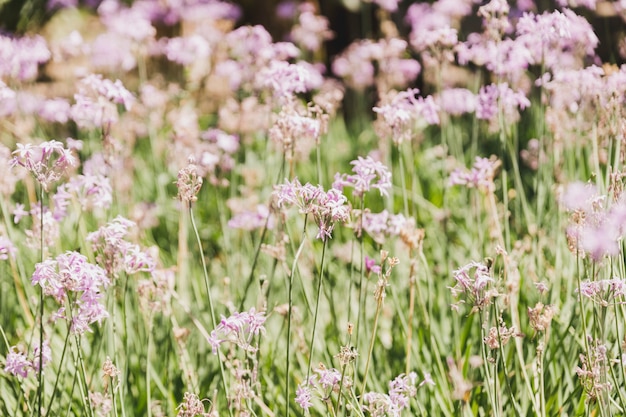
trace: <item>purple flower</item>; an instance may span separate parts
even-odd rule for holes
[[[15,258],[16,249],[12,242],[6,237],[4,236],[0,236],[0,260],[8,260],[10,256],[11,258]]]
[[[451,185],[461,185],[470,188],[477,188],[484,191],[493,191],[495,188],[494,179],[496,171],[500,164],[499,160],[477,157],[471,170],[461,169],[457,169],[450,174],[449,183]]]
[[[136,227],[135,223],[121,216],[119,216],[95,232],[92,232],[87,235],[87,240],[92,246],[93,251],[96,253],[96,262],[103,266],[109,276],[116,276],[123,271],[128,274],[134,274],[138,272],[151,272],[154,268],[156,263],[152,257],[146,252],[141,250],[138,245],[129,242],[124,239],[129,232],[130,229]]]
[[[374,112],[378,113],[380,120],[378,124],[380,136],[390,136],[396,144],[411,140],[414,132],[429,125],[438,125],[440,121],[438,114],[439,109],[432,96],[422,97],[415,97],[420,91],[416,89],[408,89],[397,94],[391,99],[389,103],[373,108]]]
[[[342,190],[344,186],[350,186],[354,188],[353,192],[355,196],[361,197],[372,188],[378,189],[383,196],[388,196],[388,190],[392,188],[391,177],[391,173],[387,167],[379,161],[374,160],[370,155],[365,158],[359,156],[357,160],[352,161],[354,175],[343,174],[343,175],[336,174],[333,188]],[[376,182],[372,183],[375,179]]]
[[[198,35],[194,35],[187,37],[180,37],[170,38],[165,45],[163,50],[168,60],[175,62],[182,65],[188,65],[200,60],[206,60],[210,57],[211,51],[210,43],[202,37]]]
[[[75,102],[70,111],[72,119],[76,122],[79,127],[87,128],[92,127],[102,127],[117,122],[118,118],[117,108],[117,104],[121,104],[129,111],[135,100],[134,96],[123,86],[120,80],[112,81],[107,79],[103,79],[101,75],[91,74],[80,80],[78,87],[78,92],[75,96]]]
[[[32,368],[38,373],[40,364],[41,363],[42,368],[52,361],[52,354],[51,349],[47,340],[44,340],[42,344],[42,350],[43,354],[40,359],[40,344],[36,342],[36,345],[34,349],[34,353],[32,363]]]
[[[16,347],[12,347],[6,356],[4,370],[12,375],[17,376],[24,378],[28,377],[28,373],[32,368],[32,363],[29,361],[24,353],[17,351]]]
[[[234,215],[228,222],[228,226],[232,228],[250,231],[256,229],[260,229],[266,226],[267,223],[267,229],[273,229],[274,225],[274,220],[272,216],[271,218],[269,209],[266,205],[258,204],[254,210],[248,210],[242,211]]]
[[[498,294],[493,291],[487,291],[489,284],[495,281],[490,274],[489,268],[482,263],[474,261],[454,271],[453,274],[456,283],[455,287],[450,288],[454,297],[464,294],[472,305],[472,311],[481,309],[488,305],[491,299]]]
[[[273,194],[279,209],[285,205],[294,205],[298,207],[301,213],[307,214],[311,214],[320,229],[316,237],[324,241],[332,237],[332,232],[336,223],[344,223],[348,221],[350,213],[347,203],[347,199],[339,190],[332,188],[326,193],[321,186],[314,186],[309,183],[303,185],[296,179],[292,182],[286,180],[284,184],[276,186]]]
[[[303,8],[311,3],[304,3],[301,7],[303,10],[298,17],[298,23],[293,26],[290,35],[292,40],[303,48],[309,51],[318,51],[324,41],[333,38],[334,34],[329,28],[329,23],[327,17],[316,15],[313,8]]]
[[[468,89],[460,88],[451,88],[443,90],[435,100],[442,111],[452,116],[458,116],[467,113],[472,113],[475,111],[477,103],[477,96]]]
[[[65,297],[71,293],[69,298],[72,311],[72,332],[81,334],[89,330],[89,325],[95,322],[100,322],[109,315],[100,301],[103,296],[102,291],[110,286],[110,281],[103,269],[88,262],[85,256],[76,252],[67,252],[52,259],[36,264],[31,280],[32,284],[41,286],[45,295],[52,296],[58,303],[63,303]],[[44,359],[47,353],[44,348]]]
[[[37,145],[17,143],[17,149],[13,153],[14,157],[12,161],[13,166],[21,166],[25,168],[30,172],[47,192],[51,184],[59,180],[68,168],[75,166],[78,162],[69,149],[65,149],[62,143],[54,140]]]
[[[313,406],[312,399],[312,392],[310,386],[305,384],[301,384],[297,387],[295,401],[302,408],[307,412],[309,408]]]
[[[214,354],[217,354],[219,347],[222,343],[229,342],[234,343],[243,349],[249,352],[256,352],[257,347],[252,346],[253,337],[265,332],[264,324],[266,319],[264,312],[258,312],[253,308],[246,312],[237,312],[227,318],[223,316],[220,323],[211,333],[209,339]]]

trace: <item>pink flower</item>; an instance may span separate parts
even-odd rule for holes
[[[352,161],[354,175],[349,175],[345,174],[341,175],[337,173],[332,187],[341,190],[346,186],[354,187],[354,195],[360,197],[372,188],[377,188],[382,196],[388,196],[388,190],[392,188],[391,177],[391,173],[387,167],[379,161],[374,160],[370,155],[365,158],[359,156],[357,160]]]
[[[15,376],[18,376],[24,378],[28,377],[28,373],[32,368],[32,363],[29,361],[24,353],[17,351],[16,347],[12,347],[6,356],[5,363],[5,371]]]
[[[252,345],[253,337],[265,332],[264,324],[266,319],[264,312],[258,312],[253,308],[247,312],[235,313],[227,318],[223,316],[220,324],[210,333],[209,341],[215,355],[217,351],[222,343],[229,342],[237,344],[240,348],[250,352],[256,352],[257,348]]]
[[[17,143],[17,149],[13,153],[14,157],[12,161],[13,166],[22,166],[28,170],[42,186],[47,191],[51,184],[59,180],[67,169],[76,165],[77,161],[69,149],[65,149],[62,143],[54,140],[37,145]]]

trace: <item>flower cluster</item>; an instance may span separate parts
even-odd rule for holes
[[[491,276],[489,268],[483,263],[473,261],[453,272],[456,285],[450,289],[454,298],[464,294],[467,300],[472,306],[472,312],[478,311],[483,309],[491,303],[492,299],[498,296],[498,291],[492,285],[495,281]],[[457,309],[459,305],[453,305],[453,308]]]
[[[523,110],[530,106],[530,102],[526,96],[520,91],[514,91],[509,87],[507,83],[496,84],[492,84],[481,87],[477,97],[476,110],[476,117],[479,119],[487,120],[495,124],[501,111],[506,122],[510,124],[516,122],[519,118],[519,114],[518,109]]]
[[[461,169],[456,169],[450,174],[449,181],[450,186],[461,185],[470,188],[476,188],[483,191],[492,192],[495,190],[494,178],[498,168],[500,165],[500,161],[496,159],[490,159],[477,157],[471,170]]]
[[[406,58],[408,45],[405,40],[397,38],[391,38],[375,42],[368,40],[361,40],[353,43],[332,62],[332,72],[342,78],[348,86],[357,90],[361,90],[376,83],[378,91],[382,94],[387,92],[391,88],[405,88],[421,73],[421,66],[417,60]],[[375,72],[378,67],[378,74]]]
[[[228,222],[228,226],[235,229],[245,230],[249,231],[266,227],[269,229],[273,229],[274,225],[274,219],[271,215],[269,208],[266,205],[258,204],[255,209],[241,211],[235,214]]]
[[[66,184],[63,184],[57,188],[56,192],[52,197],[55,206],[54,213],[54,219],[59,220],[66,216],[68,207],[72,198],[76,199],[82,210],[87,212],[97,209],[108,209],[112,203],[112,190],[109,178],[99,174],[95,175],[86,174],[72,177]]]
[[[383,137],[391,137],[395,144],[399,144],[405,141],[410,141],[413,137],[414,132],[418,131],[429,125],[438,125],[440,121],[438,113],[439,109],[432,96],[422,97],[415,97],[420,91],[416,89],[410,89],[398,93],[387,103],[372,109],[380,116],[376,126],[378,134]]]
[[[77,252],[66,252],[53,259],[49,259],[36,265],[31,280],[33,285],[40,285],[45,295],[52,296],[58,303],[64,303],[66,296],[72,310],[71,315],[67,318],[71,318],[71,331],[80,335],[89,330],[89,326],[95,322],[99,322],[108,317],[108,313],[100,301],[103,296],[103,291],[111,284],[105,270],[96,265],[90,264],[85,256]],[[65,311],[65,307],[61,307],[56,317],[62,317]]]
[[[264,312],[258,312],[253,308],[246,312],[236,312],[227,318],[223,316],[220,323],[211,333],[209,339],[214,354],[216,354],[221,344],[228,342],[233,343],[242,349],[248,352],[256,352],[258,348],[253,345],[253,338],[261,333],[265,333],[265,329],[264,325],[266,317]]]
[[[583,387],[590,399],[596,399],[605,392],[609,391],[613,388],[608,376],[609,368],[608,348],[604,343],[598,340],[589,340],[589,357],[585,355],[580,355],[581,366],[576,367],[576,372]]]
[[[343,190],[343,187],[348,186],[353,188],[353,194],[358,197],[361,197],[372,188],[379,189],[381,196],[388,196],[388,190],[392,187],[390,170],[381,162],[374,159],[370,156],[364,158],[359,156],[357,160],[352,161],[354,175],[336,173],[332,187],[339,190]]]
[[[347,204],[347,199],[339,190],[332,188],[326,192],[321,186],[314,186],[308,182],[303,186],[297,178],[291,182],[286,180],[284,184],[276,186],[273,194],[276,200],[277,207],[281,208],[286,205],[293,205],[299,208],[300,212],[304,214],[311,214],[319,228],[319,231],[316,237],[324,241],[332,237],[332,233],[336,223],[344,223],[348,221],[350,214],[350,210]]]
[[[103,79],[101,75],[91,74],[82,79],[78,84],[78,92],[74,95],[75,103],[71,109],[71,116],[78,126],[82,128],[106,127],[118,121],[118,110],[117,105],[120,104],[124,106],[126,110],[130,110],[134,101],[134,97],[122,84],[121,80],[112,81],[108,79]]]
[[[594,280],[596,281],[585,280],[580,283],[580,289],[576,291],[581,295],[590,299],[594,302],[602,306],[607,306],[612,302],[623,302],[622,298],[626,293],[626,280],[619,278],[610,278],[612,279]]]
[[[372,417],[399,416],[403,410],[409,408],[410,399],[415,396],[419,387],[426,385],[436,385],[427,372],[423,381],[416,385],[417,379],[417,375],[414,371],[409,374],[401,374],[389,382],[389,392],[386,394],[375,392],[370,392],[363,394],[364,405],[363,409],[369,413]]]
[[[14,38],[0,34],[0,78],[4,79],[11,78],[22,81],[31,80],[37,76],[39,64],[46,62],[50,59],[51,54],[44,38],[38,35],[18,38]]]
[[[178,191],[178,199],[185,202],[191,203],[197,201],[197,195],[201,188],[203,182],[201,177],[198,176],[197,169],[193,158],[190,158],[188,165],[179,171],[176,183]]]
[[[383,244],[388,237],[400,235],[403,229],[407,228],[409,224],[414,223],[413,218],[407,218],[402,214],[393,214],[386,210],[378,213],[372,213],[368,208],[362,212],[355,210],[355,217],[353,224],[357,236],[361,236],[363,231],[373,238],[376,243]]]
[[[9,238],[4,236],[0,235],[0,260],[7,260],[10,258],[14,258],[17,250]]]
[[[130,229],[136,227],[135,223],[121,216],[119,216],[96,231],[88,234],[87,239],[96,255],[96,262],[104,268],[109,276],[114,277],[123,271],[127,274],[134,274],[142,271],[147,272],[153,271],[155,267],[155,261],[149,254],[141,250],[139,246],[124,240]]]
[[[579,256],[590,256],[594,261],[599,261],[606,256],[614,256],[620,253],[620,239],[626,232],[626,196],[622,194],[612,203],[606,195],[600,195],[595,187],[589,184],[575,182],[567,186],[560,199],[563,207],[570,212],[570,224],[567,229],[567,236],[570,249],[573,253]]]
[[[295,400],[297,404],[307,412],[313,405],[312,401],[314,397],[324,400],[330,398],[331,394],[340,392],[344,388],[350,388],[352,385],[352,379],[345,375],[342,382],[342,373],[338,370],[334,368],[327,369],[321,362],[319,366],[315,371],[315,374],[309,377],[308,381],[304,381],[297,387]]]
[[[17,143],[17,149],[13,153],[14,157],[11,163],[14,166],[21,166],[27,169],[35,178],[40,183],[44,190],[48,191],[51,185],[60,179],[70,167],[74,167],[78,163],[70,150],[65,148],[61,142],[53,140],[37,145]]]
[[[334,34],[329,28],[329,23],[326,17],[315,14],[315,10],[313,4],[306,2],[299,6],[300,12],[298,18],[298,22],[292,28],[290,35],[291,39],[303,49],[314,52],[319,50],[323,42],[333,38]]]
[[[40,358],[40,344],[36,343],[33,354],[33,359],[28,359],[27,355],[14,346],[10,349],[6,356],[4,370],[8,373],[22,378],[26,378],[31,370],[38,372],[40,366],[45,367],[52,359],[52,354],[51,349],[47,340],[44,340],[42,344],[43,349],[42,350],[43,354]]]

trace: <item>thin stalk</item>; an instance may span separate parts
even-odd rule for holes
[[[488,357],[484,340],[486,336],[485,332],[484,323],[484,313],[482,309],[479,312],[480,321],[479,322],[481,333],[481,338],[480,342],[481,346],[481,351],[483,362],[483,369],[485,373],[486,381],[488,385],[485,390],[486,391],[491,405],[493,410],[494,416],[498,416],[497,407],[490,385],[492,384],[492,378],[491,373],[489,369],[489,364]],[[495,386],[495,380],[494,383]]]
[[[43,347],[44,325],[43,321],[44,311],[44,299],[43,286],[39,285],[39,301],[40,305],[39,314],[39,363],[37,375],[38,382],[37,397],[37,416],[42,417],[42,397],[44,389],[42,362],[43,362]],[[40,262],[43,263],[44,253],[44,223],[43,219],[44,215],[44,189],[41,183],[39,187],[40,211]]]
[[[347,366],[346,364],[342,364],[342,369],[339,387],[339,391],[336,405],[335,406],[334,415],[338,415],[341,402],[343,394],[343,390],[342,390]]]
[[[286,400],[285,411],[285,415],[288,417],[290,414],[290,409],[289,405],[290,393],[289,385],[290,379],[289,373],[290,363],[290,352],[291,330],[292,319],[293,297],[293,277],[295,273],[298,259],[303,249],[306,239],[306,230],[308,215],[305,215],[304,224],[302,234],[301,242],[295,255],[294,258],[289,278],[288,299],[288,305],[289,307],[288,312],[287,335],[286,358],[286,372],[285,395]],[[307,379],[306,383],[308,383]]]
[[[306,381],[309,380],[311,368],[315,338],[317,324],[319,307],[321,295],[322,284],[324,276],[324,262],[327,243],[327,239],[323,239],[323,244],[322,255],[320,263],[320,273],[317,292],[316,305],[314,314],[314,318],[313,329],[310,343],[309,352],[309,357],[307,369],[307,374]]]
[[[547,343],[547,334],[544,334],[544,343],[543,349],[537,351],[538,358],[538,362],[539,384],[539,395],[540,399],[539,402],[540,416],[545,417],[546,415],[545,385],[544,380],[544,350]]]
[[[212,296],[209,282],[208,271],[202,248],[202,244],[196,224],[195,219],[191,205],[188,205],[191,224],[195,235],[201,260],[204,280],[208,298],[211,318],[213,328],[217,327]],[[223,362],[222,361],[220,350],[218,348],[217,352],[218,360],[222,382],[227,404],[229,404],[229,393],[226,381]],[[232,411],[230,406],[228,406],[230,416],[232,417]]]
[[[522,415],[521,409],[514,396],[513,390],[511,384],[510,378],[508,377],[508,373],[502,340],[500,332],[500,328],[499,324],[496,324],[496,328],[498,340],[499,350],[503,368],[506,383],[509,394],[510,399],[516,411],[516,415]],[[496,302],[494,302],[495,317],[500,317],[499,311]],[[531,391],[531,395],[533,394]]]
[[[415,303],[415,288],[416,284],[415,269],[416,261],[411,261],[411,264],[409,274],[409,307],[407,324],[408,324],[407,334],[406,351],[406,359],[405,374],[409,374],[411,367],[411,353],[413,326],[413,318]],[[410,259],[412,259],[411,250],[409,256]]]
[[[57,376],[55,382],[50,400],[48,404],[47,411],[51,410],[52,404],[54,400],[56,392],[60,378],[61,370],[69,342],[70,334],[70,328],[68,324],[67,333],[65,339],[61,357],[58,370],[57,371]]]
[[[404,159],[402,151],[399,145],[397,148],[399,155],[399,166],[401,177],[402,196],[403,200],[403,207],[405,216],[409,216],[408,202],[405,173],[404,166]]]
[[[374,319],[372,335],[371,336],[366,363],[363,379],[361,390],[361,395],[359,404],[362,405],[364,397],[367,381],[368,372],[371,359],[373,351],[373,346],[374,346],[377,328],[378,321],[382,304],[382,297],[377,302],[377,306]]]
[[[147,413],[148,417],[152,417],[151,405],[152,401],[151,392],[151,372],[150,353],[152,345],[153,318],[153,315],[154,314],[150,313],[149,323],[148,340],[146,358],[146,384],[147,406]]]
[[[363,230],[364,199],[364,196],[361,196],[360,205],[359,235],[358,239],[360,247],[360,266],[359,287],[357,319],[356,328],[356,341],[355,345],[359,348],[360,327],[362,314],[364,314],[363,280],[364,276],[364,253]]]

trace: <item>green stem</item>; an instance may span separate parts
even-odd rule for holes
[[[382,303],[382,299],[378,300],[374,320],[373,329],[370,341],[364,374],[363,379],[361,390],[360,405],[362,405],[364,397],[367,381],[368,372],[371,359],[373,351],[373,347],[375,342],[378,320],[380,313]]]
[[[317,325],[319,308],[320,300],[321,296],[322,284],[324,276],[324,262],[327,243],[327,239],[323,239],[323,244],[322,255],[320,263],[320,271],[317,292],[316,305],[314,314],[314,318],[313,329],[310,343],[309,352],[309,357],[307,369],[307,374],[306,381],[309,381],[314,348],[315,337]]]
[[[38,380],[37,399],[37,416],[42,417],[42,397],[44,389],[42,362],[43,362],[43,340],[44,330],[43,326],[44,306],[44,299],[43,286],[39,285],[39,301],[40,305],[39,314],[39,365],[37,375]],[[44,215],[44,189],[41,183],[39,187],[40,191],[39,195],[40,201],[40,262],[44,262],[44,223],[43,219]]]
[[[205,260],[202,245],[197,226],[196,227],[195,217],[190,203],[188,206],[192,228],[194,232],[198,246],[203,271],[203,275],[208,299],[213,329],[217,326],[212,296],[209,282],[208,271]],[[217,353],[218,359],[224,392],[227,404],[229,404],[229,393],[226,381],[224,369],[224,365],[222,361],[220,350],[218,348]],[[229,414],[232,417],[232,411],[230,406],[228,406]]]
[[[301,242],[295,255],[289,278],[288,299],[288,304],[289,308],[288,313],[287,336],[286,357],[286,372],[285,395],[286,402],[285,409],[285,415],[288,417],[290,414],[289,399],[290,401],[290,391],[289,386],[290,378],[289,374],[290,362],[290,352],[291,330],[292,319],[293,297],[293,277],[295,273],[298,259],[303,249],[306,240],[306,230],[308,215],[305,215],[304,224],[302,234]]]

